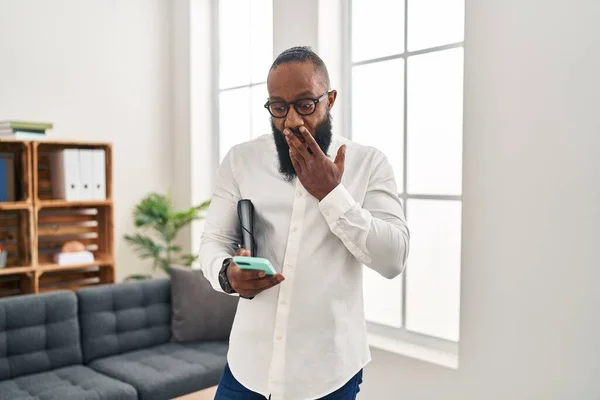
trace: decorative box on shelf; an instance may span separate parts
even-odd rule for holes
[[[94,255],[92,252],[85,250],[87,251],[70,252],[66,252],[56,253],[54,256],[54,262],[59,265],[76,265],[92,263],[94,262]]]

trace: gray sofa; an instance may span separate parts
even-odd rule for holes
[[[29,400],[35,399],[52,400],[56,399],[155,400],[170,399],[217,384],[225,364],[228,345],[227,337],[216,337],[205,340],[185,341],[173,334],[172,324],[174,308],[181,314],[181,304],[174,306],[172,302],[172,278],[163,278],[135,282],[95,286],[73,291],[59,291],[36,295],[17,296],[0,300],[0,400],[10,399]],[[236,305],[227,307],[226,315],[220,315],[218,331],[229,331]],[[191,315],[189,319],[193,324],[216,323],[200,316]],[[201,285],[204,298],[215,295],[206,281]],[[180,293],[179,299],[193,300],[199,293],[191,294]],[[211,303],[196,304],[196,309],[211,308]],[[234,301],[230,296],[226,301]]]

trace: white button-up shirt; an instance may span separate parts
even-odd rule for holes
[[[340,184],[320,202],[306,191],[298,178],[288,183],[278,172],[278,158],[272,133],[248,142],[234,146],[224,158],[218,171],[215,190],[205,223],[200,249],[201,268],[215,290],[222,291],[218,281],[218,274],[224,259],[233,255],[241,236],[236,204],[241,198],[251,199],[255,208],[255,225],[254,234],[258,250],[256,256],[268,258],[276,270],[286,277],[282,283],[264,291],[251,300],[240,298],[230,337],[228,360],[233,375],[244,386],[273,400],[304,400],[322,397],[340,388],[370,361],[363,304],[363,264],[389,279],[402,272],[407,258],[409,243],[409,234],[391,165],[382,152],[334,135],[328,154],[333,161],[340,145],[346,144],[345,170]]]

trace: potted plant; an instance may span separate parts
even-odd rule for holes
[[[157,193],[150,193],[135,206],[133,213],[134,224],[136,228],[140,228],[142,232],[124,235],[125,241],[131,245],[141,259],[151,259],[153,272],[158,268],[169,274],[169,265],[176,264],[190,267],[197,258],[198,254],[181,254],[182,247],[174,243],[180,230],[195,220],[204,219],[203,213],[210,204],[210,200],[186,210],[174,210],[170,194],[165,195]],[[136,274],[127,276],[126,280],[151,278],[151,274]]]

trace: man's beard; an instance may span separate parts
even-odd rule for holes
[[[291,182],[297,175],[292,163],[289,152],[289,146],[282,131],[278,130],[275,126],[272,120],[271,121],[273,135],[278,155],[279,167],[279,172],[282,174],[286,181]],[[316,142],[326,156],[332,140],[332,131],[331,116],[328,110],[325,118],[317,127],[313,136]],[[298,128],[291,129],[291,131],[301,137],[303,137]]]

